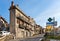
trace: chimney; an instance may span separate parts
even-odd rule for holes
[[[14,6],[14,2],[12,0],[11,5],[12,6]]]

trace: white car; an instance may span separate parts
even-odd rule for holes
[[[11,32],[4,31],[0,31],[0,35],[2,36],[11,34],[9,33]]]

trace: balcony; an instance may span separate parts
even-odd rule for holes
[[[19,25],[19,28],[24,29],[24,26],[23,25]]]
[[[29,24],[29,21],[24,18],[25,17],[19,16],[16,18],[20,19],[25,22]]]
[[[36,30],[40,30],[40,28],[36,28]]]
[[[24,29],[29,31],[30,30],[26,27],[28,26],[20,25],[19,25],[19,28]]]
[[[16,18],[23,20],[25,19],[21,16],[19,16]]]
[[[23,17],[21,16],[16,17],[19,19],[20,19],[30,25],[33,26],[30,22]]]

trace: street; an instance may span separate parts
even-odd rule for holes
[[[9,41],[40,41],[44,38],[44,34],[42,34],[32,37],[27,38],[23,39],[19,39],[11,40]]]

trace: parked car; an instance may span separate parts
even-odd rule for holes
[[[11,33],[7,31],[0,31],[0,34],[1,36],[8,35]]]

